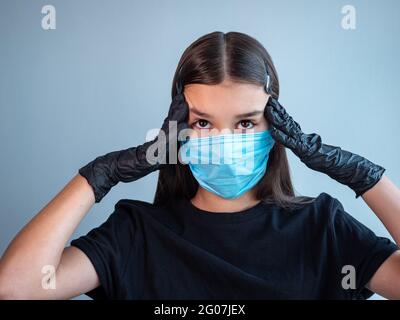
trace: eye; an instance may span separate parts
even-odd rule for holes
[[[209,123],[207,120],[201,119],[194,122],[194,124],[195,126],[200,129],[208,129]]]
[[[250,120],[241,120],[239,123],[239,129],[241,125],[241,129],[250,129],[254,127],[254,123]]]

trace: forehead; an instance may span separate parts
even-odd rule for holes
[[[267,101],[268,96],[261,85],[233,82],[225,79],[221,84],[216,85],[194,84],[185,85],[184,94],[189,107],[194,107],[198,110],[206,113],[225,112],[229,110],[233,110],[236,112],[245,112],[252,111],[256,109],[260,109],[264,107]]]

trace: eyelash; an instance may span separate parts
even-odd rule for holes
[[[238,124],[245,122],[251,124],[251,128],[245,127],[242,129],[250,129],[252,128],[257,124],[253,121],[248,119],[244,119],[239,121]],[[198,124],[203,121],[207,122],[208,125],[209,123],[210,122],[204,119],[200,119],[193,122],[192,125],[193,126],[197,124]],[[208,129],[210,128],[206,128],[198,126],[197,127],[197,128],[202,129]]]

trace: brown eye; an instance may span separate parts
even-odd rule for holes
[[[240,125],[242,129],[249,129],[253,128],[254,124],[252,121],[248,120],[243,120],[239,122]]]
[[[209,127],[206,127],[210,124],[209,123],[207,120],[201,119],[197,121],[195,122],[197,123],[195,123],[197,127],[201,129],[205,129]]]

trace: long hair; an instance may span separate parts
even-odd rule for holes
[[[271,57],[264,47],[255,39],[245,34],[237,32],[212,32],[201,37],[191,44],[183,53],[176,69],[172,85],[172,99],[177,93],[176,84],[178,80],[184,89],[185,85],[194,83],[212,85],[220,84],[226,77],[235,82],[254,84],[264,86],[266,72],[270,75],[271,94],[275,99],[279,99],[279,82],[277,73]],[[257,199],[270,203],[274,203],[287,210],[295,209],[313,201],[315,198],[300,196],[295,195],[291,180],[288,160],[284,146],[276,142],[270,153],[265,175],[255,186]],[[199,186],[188,166],[178,162],[178,164],[168,166],[160,170],[154,201],[154,205],[162,205],[181,197],[188,199],[193,198]]]

